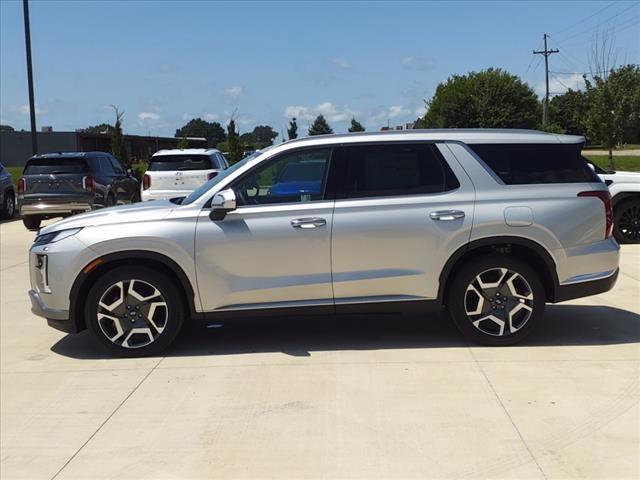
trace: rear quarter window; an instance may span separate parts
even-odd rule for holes
[[[86,160],[83,158],[44,158],[40,159],[29,159],[24,169],[23,174],[28,175],[51,174],[62,174],[85,173],[88,171]]]
[[[582,144],[470,144],[469,146],[478,156],[504,183],[509,185],[600,182],[599,178],[580,155]]]
[[[161,155],[150,158],[149,171],[172,171],[203,170],[207,170],[216,168],[214,165],[210,156],[205,154],[195,155],[188,155],[183,154],[179,155]]]

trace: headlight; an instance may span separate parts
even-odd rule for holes
[[[34,242],[33,246],[38,246],[56,242],[77,234],[82,228],[75,228],[53,232],[37,236]]]

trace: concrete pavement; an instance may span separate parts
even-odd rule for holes
[[[28,288],[27,250],[33,235],[17,221],[0,225],[1,265],[1,441],[0,476],[4,479],[167,479],[466,478],[631,479],[640,477],[640,246],[623,247],[622,270],[616,289],[606,294],[548,307],[546,320],[522,346],[503,348],[469,346],[449,323],[438,318],[392,317],[332,318],[234,321],[217,328],[192,326],[165,357],[137,359],[111,359],[87,333],[70,337],[47,327],[45,321],[30,314],[26,292]]]

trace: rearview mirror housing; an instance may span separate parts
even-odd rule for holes
[[[227,213],[236,209],[237,206],[235,193],[232,189],[227,189],[215,194],[211,202],[211,211],[209,216],[212,221],[216,221],[224,219]]]

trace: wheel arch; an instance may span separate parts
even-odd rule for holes
[[[156,252],[140,250],[134,250],[108,254],[95,259],[84,267],[76,278],[70,292],[70,320],[75,327],[76,333],[86,328],[84,314],[84,302],[92,285],[97,278],[109,271],[124,265],[142,265],[157,269],[163,272],[176,281],[176,287],[183,299],[188,315],[192,317],[197,317],[195,301],[195,291],[185,272],[175,261],[164,255]]]
[[[629,199],[639,199],[640,201],[640,192],[620,192],[612,198],[612,207],[615,209],[618,204]]]
[[[535,241],[520,237],[508,236],[498,236],[474,240],[461,247],[449,258],[441,272],[439,279],[439,286],[438,297],[445,306],[449,288],[457,270],[468,261],[484,254],[493,253],[511,255],[528,263],[538,274],[545,290],[545,295],[548,302],[556,302],[559,281],[557,275],[556,264],[548,251],[541,245]]]

